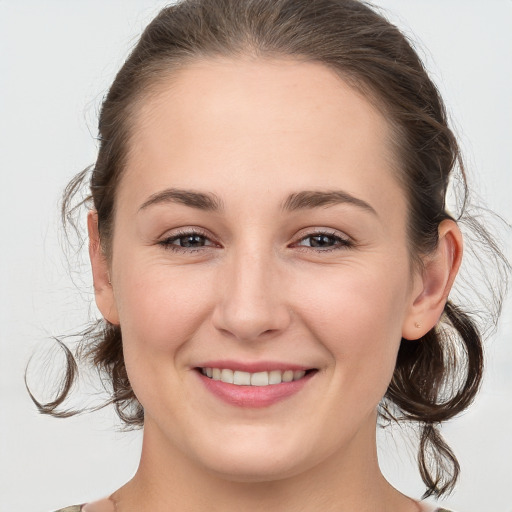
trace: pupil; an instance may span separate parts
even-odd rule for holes
[[[325,235],[316,235],[311,238],[311,246],[314,247],[323,247],[331,245],[332,241],[330,236]]]
[[[182,238],[182,244],[181,242],[182,247],[192,247],[203,246],[204,244],[203,237],[200,235],[191,235]]]

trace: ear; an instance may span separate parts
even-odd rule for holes
[[[411,300],[411,306],[402,328],[402,337],[409,340],[415,340],[423,336],[437,324],[444,310],[448,297],[462,260],[463,244],[462,234],[456,222],[450,219],[446,219],[440,223],[438,230],[439,234],[438,244],[434,252],[424,258],[422,272],[417,276]]]
[[[112,285],[110,281],[110,273],[107,259],[103,252],[100,241],[98,226],[98,216],[96,211],[92,210],[88,214],[87,222],[88,226],[89,244],[89,255],[91,263],[96,303],[101,313],[106,320],[112,324],[119,325],[119,319]]]

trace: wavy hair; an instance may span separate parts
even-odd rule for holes
[[[448,213],[445,202],[450,176],[457,173],[460,196],[460,211],[455,219],[472,233],[472,243],[485,246],[502,285],[495,293],[490,307],[493,318],[498,315],[505,289],[508,264],[483,224],[468,215],[468,189],[464,167],[456,138],[448,125],[446,110],[439,93],[410,42],[398,29],[367,3],[355,0],[183,0],[162,10],[147,27],[117,75],[102,105],[99,121],[99,151],[95,165],[75,176],[64,192],[62,209],[63,222],[76,227],[75,217],[81,206],[88,205],[97,211],[101,243],[106,255],[110,255],[117,186],[122,175],[132,134],[130,121],[132,112],[154,87],[192,60],[218,56],[246,56],[303,59],[323,63],[355,89],[362,93],[385,115],[391,129],[399,179],[408,199],[408,237],[412,259],[418,262],[437,247],[439,222],[455,217]],[[459,473],[459,465],[453,452],[440,435],[439,424],[467,409],[478,391],[483,371],[482,329],[477,318],[458,304],[448,301],[439,324],[418,341],[402,340],[393,376],[379,409],[381,420],[415,422],[419,425],[418,466],[426,488],[425,496],[446,494],[453,489]],[[126,426],[143,426],[144,411],[133,392],[124,363],[121,329],[99,319],[80,334],[82,341],[77,357],[93,364],[108,384],[111,403]],[[31,394],[40,412],[63,417],[80,411],[60,410],[78,374],[74,354],[62,343],[67,359],[66,371],[55,400],[42,404]],[[89,186],[90,194],[81,199],[79,192]]]

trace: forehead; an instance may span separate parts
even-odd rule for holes
[[[384,187],[392,187],[395,200],[401,200],[401,192],[393,174],[394,161],[389,126],[382,114],[362,95],[349,86],[329,68],[319,63],[282,59],[246,58],[240,59],[219,58],[194,61],[159,82],[146,97],[142,98],[133,118],[127,169],[121,183],[121,188],[137,183],[124,193],[131,194],[130,202],[170,185],[185,188],[202,187],[222,195],[228,188],[243,193],[243,182],[251,181],[251,191],[268,194],[271,182],[284,194],[303,188],[343,187],[346,191],[380,202]]]

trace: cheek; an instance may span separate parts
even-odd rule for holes
[[[361,390],[366,388],[370,394],[384,393],[392,376],[401,339],[402,325],[407,306],[407,290],[408,276],[403,272],[397,272],[393,265],[377,267],[372,265],[363,267],[352,266],[336,272],[330,272],[321,279],[308,279],[309,284],[307,295],[302,290],[302,298],[297,301],[302,304],[302,316],[311,332],[329,351],[345,387],[355,385]]]
[[[183,368],[183,357],[179,356],[184,354],[189,341],[197,337],[198,331],[204,323],[210,303],[210,293],[205,284],[209,282],[202,273],[192,269],[179,269],[149,261],[143,262],[140,258],[136,261],[125,260],[117,275],[118,280],[117,301],[123,340],[123,350],[126,368],[134,392],[148,414],[156,414],[164,402],[169,408],[183,400],[186,393],[180,381],[183,377],[183,373],[174,370]]]
[[[178,268],[155,262],[127,262],[123,265],[127,271],[119,269],[119,287],[116,296],[121,327],[123,331],[123,339],[127,350],[144,350],[143,356],[155,353],[175,352],[181,344],[192,337],[203,321],[211,301],[211,293],[205,273],[192,268]],[[144,269],[140,271],[131,271],[129,267],[137,269]]]
[[[344,268],[323,270],[319,276],[303,276],[302,281],[308,283],[306,287],[297,288],[293,295],[302,297],[297,302],[297,306],[304,305],[301,309],[310,319],[311,324],[330,331],[334,337],[337,333],[353,333],[346,339],[357,346],[361,333],[372,332],[375,343],[381,337],[401,332],[401,323],[406,311],[408,278],[404,272],[396,272],[391,264],[379,266],[365,265],[348,265]]]

